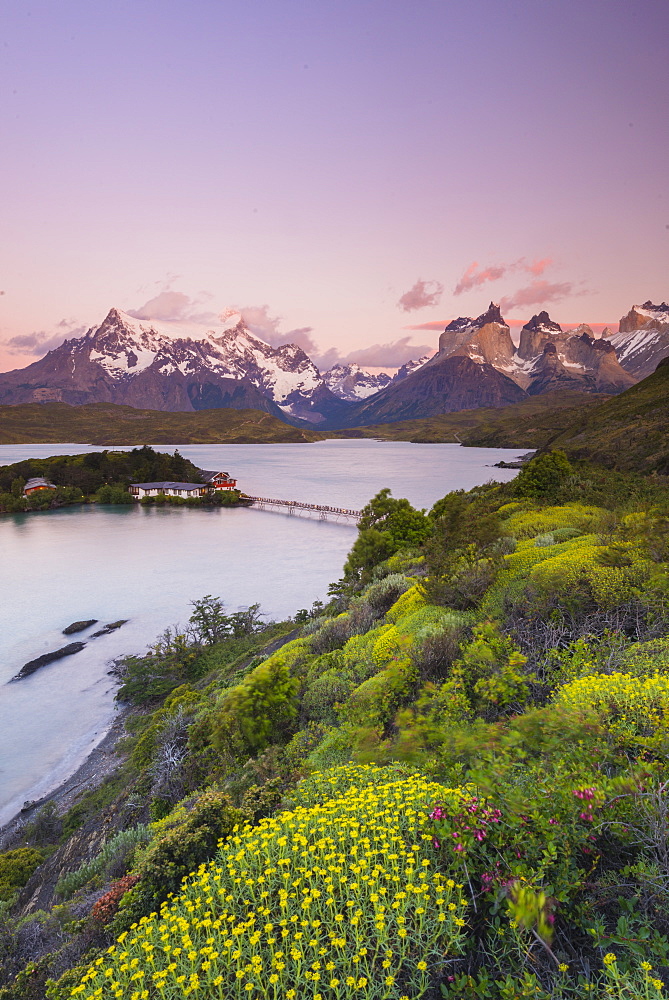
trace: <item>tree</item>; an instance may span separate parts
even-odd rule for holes
[[[423,510],[416,510],[406,498],[396,499],[390,495],[390,489],[384,488],[364,507],[359,524],[359,534],[345,565],[345,577],[358,580],[363,583],[368,579],[373,567],[403,548],[414,548],[420,546],[430,533],[432,525]]]
[[[540,455],[534,458],[521,469],[514,482],[514,492],[516,496],[541,499],[545,498],[557,501],[559,491],[565,484],[568,478],[574,474],[574,470],[565,453],[559,450],[555,450],[548,453]]]
[[[498,546],[501,532],[500,516],[494,512],[484,513],[474,508],[461,490],[447,495],[435,504],[432,510],[433,532],[424,545],[426,577],[420,585],[429,603],[444,604],[463,609],[473,607],[493,580],[502,556]]]
[[[224,605],[220,598],[216,598],[211,595],[205,595],[202,599],[190,602],[194,609],[189,619],[191,631],[197,642],[208,644],[218,642],[229,636],[237,638],[249,635],[263,627],[261,620],[260,605],[257,603],[229,615],[225,614]]]

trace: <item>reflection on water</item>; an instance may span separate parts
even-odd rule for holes
[[[258,601],[268,617],[278,620],[325,597],[328,584],[337,579],[355,536],[355,526],[274,511],[90,506],[41,513],[0,516],[1,577],[0,582],[0,822],[5,821],[26,798],[37,798],[69,773],[108,725],[113,709],[114,685],[107,672],[112,659],[127,652],[141,652],[166,626],[187,622],[190,601],[208,594],[220,596],[231,611]],[[248,493],[358,508],[384,485],[423,508],[453,488],[467,488],[491,478],[510,479],[514,472],[489,468],[496,461],[519,454],[505,450],[365,441],[331,441],[313,445],[181,446],[181,452],[203,468],[230,471]],[[107,622],[128,617],[129,623],[117,632],[89,641],[82,652],[49,665],[19,683],[5,684],[25,662],[69,642],[61,630],[73,621],[92,618]],[[0,446],[0,465],[39,455],[82,452],[82,445]],[[73,638],[85,640],[93,629]]]

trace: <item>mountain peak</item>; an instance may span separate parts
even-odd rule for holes
[[[499,304],[491,302],[487,310],[476,318],[468,317],[459,317],[448,324],[443,332],[459,333],[466,330],[474,330],[479,329],[490,323],[496,323],[503,326],[507,326],[502,316]]]
[[[491,301],[487,311],[479,316],[475,322],[477,326],[481,327],[489,323],[497,323],[503,326],[507,326],[501,314],[500,305]]]
[[[524,329],[534,332],[549,332],[561,333],[562,329],[559,324],[551,320],[549,314],[545,310],[537,314],[533,315],[529,321],[525,324]]]

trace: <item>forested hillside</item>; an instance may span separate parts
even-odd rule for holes
[[[577,464],[555,451],[529,461],[514,481],[447,495],[426,514],[383,491],[367,505],[342,579],[332,586],[330,604],[299,612],[292,622],[262,628],[256,609],[230,616],[212,595],[196,600],[188,627],[166,631],[149,655],[122,664],[119,697],[129,711],[117,772],[63,815],[47,802],[0,855],[2,1000],[182,997],[362,1000],[417,998],[655,998],[669,996],[669,816],[665,794],[669,783],[669,483]]]
[[[656,370],[641,382],[596,408],[588,410],[587,416],[581,414],[572,425],[553,438],[552,445],[564,449],[575,458],[583,458],[615,468],[650,473],[669,474],[669,442],[667,438],[667,423],[669,415],[669,358],[661,361]]]

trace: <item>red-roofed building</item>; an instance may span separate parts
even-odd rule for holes
[[[225,489],[230,490],[236,488],[236,480],[231,478],[227,472],[218,472],[203,470],[199,470],[202,476],[210,489],[219,490]]]

